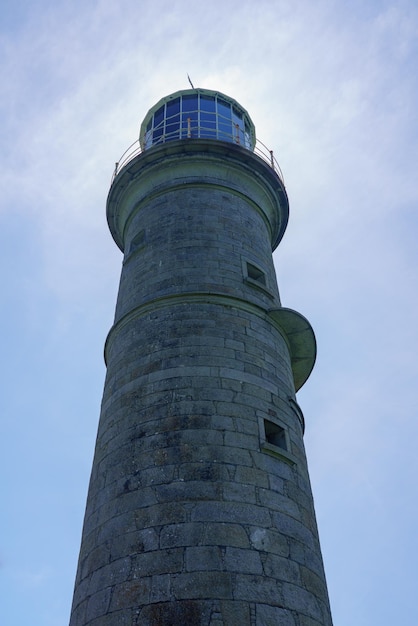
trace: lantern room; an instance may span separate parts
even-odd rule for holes
[[[153,146],[170,141],[182,139],[213,139],[236,144],[253,151],[255,146],[255,127],[246,110],[233,99],[221,93],[204,89],[193,89],[180,91],[165,97],[149,110],[141,126],[140,137],[141,150],[145,150]]]

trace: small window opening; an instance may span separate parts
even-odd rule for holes
[[[278,447],[284,450],[288,449],[287,445],[286,434],[284,428],[277,424],[265,419],[264,422],[264,426],[266,442],[270,444]]]
[[[248,278],[249,278],[263,285],[266,285],[266,278],[264,272],[255,266],[250,263],[247,262],[247,272]]]
[[[291,445],[288,429],[284,423],[280,423],[279,420],[272,420],[259,416],[260,440],[261,450],[266,453],[282,460],[292,465],[297,465],[297,458],[293,455]]]

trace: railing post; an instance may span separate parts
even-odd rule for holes
[[[273,150],[270,150],[270,156],[271,166],[273,170],[275,170],[274,161]]]
[[[240,144],[239,131],[239,124],[234,124],[234,125],[236,131],[236,135],[235,140],[237,144]]]

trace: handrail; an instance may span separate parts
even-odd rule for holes
[[[176,131],[162,135],[149,146],[145,148],[146,138],[140,138],[131,144],[116,163],[112,176],[111,185],[115,178],[128,164],[131,161],[140,154],[146,152],[153,147],[179,138],[179,131],[177,128]],[[273,153],[264,143],[256,138],[254,149],[246,148],[251,152],[253,152],[265,161],[275,172],[279,177],[283,185],[285,184],[283,175],[279,165]],[[229,134],[217,131],[218,136],[214,138],[211,134],[207,137],[200,137],[200,139],[216,139],[240,145],[239,139]],[[186,141],[189,137],[193,138],[193,132],[200,134],[205,133],[213,133],[213,129],[200,126],[192,126],[185,130],[186,136],[182,139]]]

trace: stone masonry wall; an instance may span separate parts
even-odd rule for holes
[[[268,313],[280,304],[271,253],[271,234],[261,211],[244,197],[221,186],[179,184],[177,188],[132,208],[124,233],[125,254],[114,325],[106,343],[107,375],[86,511],[70,626],[188,626],[332,626],[299,415],[295,409],[295,395],[287,341]],[[263,271],[264,284],[248,276],[248,263]]]

